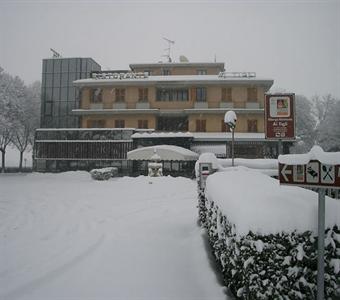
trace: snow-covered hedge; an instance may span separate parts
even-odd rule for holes
[[[115,177],[118,173],[118,168],[116,167],[109,167],[105,168],[99,169],[94,169],[90,171],[91,177],[95,180],[107,180],[112,177]]]
[[[316,295],[317,253],[317,194],[301,188],[280,186],[278,181],[260,173],[240,167],[224,172],[218,172],[208,177],[206,191],[199,190],[199,214],[202,225],[206,228],[214,254],[221,267],[225,283],[238,298],[243,299],[315,299]],[[340,295],[340,201],[327,198],[326,203],[325,280],[325,297],[330,298]]]

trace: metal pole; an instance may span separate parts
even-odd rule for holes
[[[278,155],[282,155],[283,153],[282,141],[280,138],[278,141]]]
[[[325,189],[320,188],[318,194],[318,249],[318,259],[317,282],[317,300],[324,300],[324,262],[325,228]]]
[[[234,168],[234,129],[232,129],[232,165]]]
[[[225,149],[226,153],[225,154],[226,154],[226,160],[228,158],[228,140],[227,140],[227,134],[226,134],[226,150]],[[226,132],[227,133],[227,132]]]

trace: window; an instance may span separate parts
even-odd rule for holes
[[[221,101],[224,102],[232,102],[232,89],[230,88],[222,88],[222,96]]]
[[[118,102],[124,102],[125,100],[125,89],[121,88],[116,88],[115,91],[115,101]]]
[[[230,128],[224,121],[224,119],[222,119],[221,122],[221,132],[230,132]]]
[[[145,71],[143,72],[149,76],[151,76],[152,75],[152,71],[150,70],[144,70]]]
[[[189,94],[188,89],[174,89],[158,88],[156,92],[157,97],[156,100],[159,101],[188,101],[189,99]]]
[[[68,92],[68,100],[75,100],[75,87],[69,87]]]
[[[62,101],[66,101],[67,100],[68,92],[68,87],[63,87],[61,88],[61,92],[60,96]]]
[[[54,73],[53,76],[53,85],[54,87],[58,87],[60,86],[61,74],[59,73]]]
[[[248,132],[258,132],[257,127],[257,120],[249,120],[247,121],[248,125]]]
[[[125,120],[115,120],[115,128],[125,128]]]
[[[52,115],[52,111],[53,103],[51,102],[45,102],[45,113],[43,114],[50,116]]]
[[[206,130],[206,120],[196,120],[196,132],[205,132]]]
[[[148,120],[138,120],[138,128],[141,129],[147,129],[148,127]]]
[[[247,91],[247,101],[250,102],[257,102],[257,88],[248,88]]]
[[[207,92],[205,87],[200,87],[196,88],[196,101],[201,102],[205,102],[207,99],[206,95],[207,97]]]
[[[87,120],[87,128],[105,128],[105,120]]]
[[[102,89],[98,88],[96,89],[92,89],[91,92],[91,103],[101,103],[102,101]]]
[[[158,117],[157,122],[157,130],[162,131],[188,131],[188,118],[186,117]]]
[[[166,76],[171,75],[171,71],[168,69],[162,69],[162,75]]]
[[[139,88],[138,91],[138,101],[141,102],[147,102],[148,100],[148,88]]]
[[[68,73],[62,73],[61,76],[61,86],[64,87],[68,86],[69,82],[68,81]]]
[[[52,96],[53,101],[57,101],[60,100],[60,89],[59,87],[55,87],[54,89],[53,87],[53,98]]]
[[[67,73],[68,71],[69,59],[64,59],[60,62],[62,62],[62,70],[60,70],[64,73]]]
[[[207,70],[205,69],[201,69],[197,70],[197,75],[207,75]]]
[[[66,116],[67,114],[67,102],[65,101],[61,101],[60,104],[60,115],[62,116]]]

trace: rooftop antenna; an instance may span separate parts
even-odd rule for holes
[[[53,58],[61,58],[62,57],[58,52],[51,48],[49,49],[51,50],[53,54]]]
[[[168,47],[165,49],[163,49],[167,51],[168,52],[164,55],[163,56],[163,57],[167,57],[168,62],[172,62],[171,55],[171,45],[172,45],[176,42],[174,41],[173,41],[164,37],[162,38],[168,43]]]

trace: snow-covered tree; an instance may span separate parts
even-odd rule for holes
[[[12,137],[12,142],[20,152],[19,166],[19,170],[22,170],[23,154],[26,149],[30,146],[33,146],[35,129],[39,127],[39,117],[40,95],[40,82],[36,82],[24,90],[24,96],[21,100],[19,104],[19,110],[18,110]]]
[[[318,134],[318,142],[325,151],[340,151],[340,100],[338,100],[329,95],[323,98],[327,110],[324,114],[322,119],[320,121],[317,132]]]
[[[3,69],[0,66],[0,150],[2,158],[2,172],[6,171],[5,170],[5,156],[7,147],[10,143],[12,138],[13,128],[13,122],[15,119],[14,113],[15,109],[15,104],[12,100],[12,96],[14,88],[13,87],[13,78],[9,74],[5,73]]]
[[[39,126],[40,96],[40,83],[37,82],[28,87],[26,87],[23,81],[18,77],[12,77],[0,67],[0,151],[2,155],[2,172],[5,172],[5,156],[7,146],[11,143],[17,147],[20,153],[20,159],[19,168],[22,169],[22,163],[23,153],[27,148],[29,144],[33,145],[33,138],[35,129]]]
[[[315,130],[317,120],[314,113],[313,108],[313,103],[309,99],[302,95],[296,95],[295,99],[296,115],[296,134],[299,140],[295,144],[291,149],[291,152],[295,153],[299,153],[308,152],[314,144],[316,139]]]

